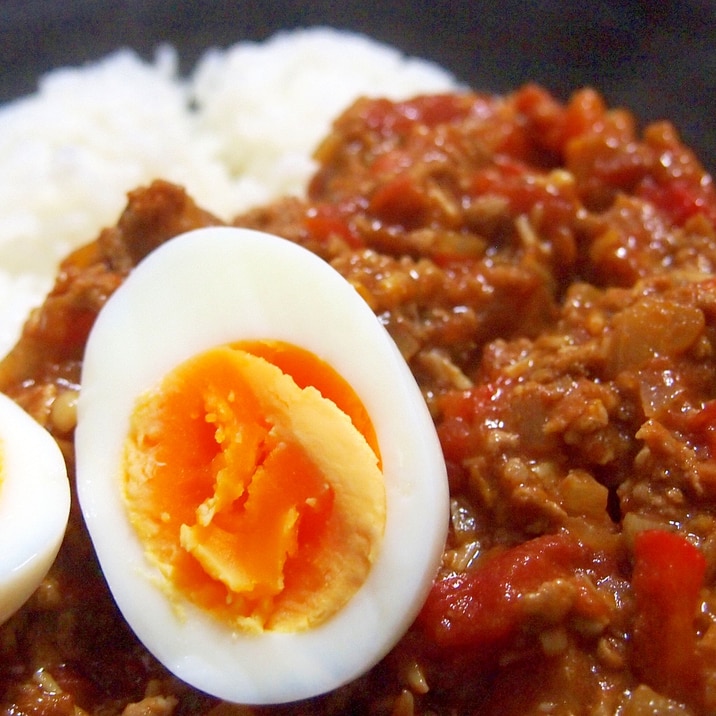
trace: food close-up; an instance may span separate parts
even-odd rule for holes
[[[707,716],[716,712],[716,192],[710,172],[714,157],[699,156],[669,117],[643,121],[637,109],[612,104],[597,86],[576,86],[563,97],[535,78],[500,92],[470,85],[448,68],[359,33],[316,25],[207,51],[189,71],[182,68],[180,50],[164,44],[150,61],[124,47],[95,61],[44,73],[35,91],[0,105],[0,580],[0,716],[261,716],[265,715],[480,716]]]

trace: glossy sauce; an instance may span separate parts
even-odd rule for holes
[[[318,700],[276,709],[277,713],[449,714],[614,713],[708,714],[716,711],[716,460],[716,361],[716,193],[711,179],[667,122],[639,130],[629,111],[607,108],[598,93],[583,89],[563,103],[530,84],[505,97],[470,94],[418,98],[412,101],[360,100],[343,114],[316,153],[320,166],[304,200],[289,198],[237,218],[236,224],[272,231],[312,249],[334,265],[358,290],[391,333],[418,379],[436,422],[451,476],[452,523],[442,569],[420,618],[392,654],[362,679]],[[160,713],[247,713],[192,692],[165,673],[130,636],[101,579],[75,505],[70,532],[54,570],[30,604],[0,630],[0,713],[66,714],[76,706],[89,712],[118,713],[135,701]],[[217,222],[176,187],[160,182],[132,193],[119,224],[67,259],[53,292],[27,325],[22,340],[0,368],[0,385],[55,433],[71,462],[73,436],[66,420],[53,422],[53,406],[76,387],[83,343],[96,311],[135,263],[155,245],[184,230]]]

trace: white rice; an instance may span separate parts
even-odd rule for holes
[[[321,28],[282,33],[263,43],[240,43],[228,49],[208,51],[188,78],[178,77],[176,51],[161,47],[153,62],[145,62],[130,50],[121,50],[93,65],[55,70],[41,79],[37,93],[0,108],[0,356],[12,346],[30,309],[40,303],[52,284],[58,261],[73,248],[93,239],[102,227],[114,224],[125,203],[127,191],[161,177],[182,184],[201,205],[226,220],[245,209],[284,193],[300,193],[313,168],[311,153],[335,116],[359,95],[406,98],[419,93],[444,91],[457,87],[453,76],[432,63],[405,55],[363,36]]]

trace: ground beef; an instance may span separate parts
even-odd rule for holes
[[[303,198],[288,198],[236,217],[235,224],[271,231],[313,250],[347,278],[387,327],[416,376],[434,418],[449,470],[452,521],[440,571],[419,618],[385,660],[353,684],[307,702],[262,710],[219,703],[179,683],[147,654],[118,615],[99,571],[76,504],[59,558],[33,599],[0,630],[0,714],[345,714],[623,714],[708,714],[716,712],[716,283],[716,196],[711,179],[667,122],[639,131],[631,113],[606,107],[597,92],[583,89],[563,104],[531,84],[505,97],[470,94],[421,97],[407,102],[361,99],[338,119],[316,154],[320,166]],[[72,468],[72,409],[87,332],[105,300],[146,253],[183,230],[219,223],[177,187],[159,182],[131,193],[119,225],[67,259],[45,304],[30,318],[19,344],[0,367],[0,386],[56,435]]]

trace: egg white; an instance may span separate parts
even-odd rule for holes
[[[128,277],[103,308],[90,335],[84,359],[76,438],[78,492],[82,510],[104,573],[120,610],[143,643],[174,674],[199,689],[232,702],[259,704],[293,701],[329,691],[363,674],[389,651],[411,624],[425,598],[442,556],[449,514],[446,471],[435,429],[417,384],[392,340],[354,288],[323,260],[289,241],[255,231],[223,227],[197,230],[174,239],[155,250]],[[387,513],[384,541],[366,582],[342,610],[319,627],[303,632],[250,635],[231,631],[190,603],[174,604],[157,585],[161,582],[128,520],[121,497],[120,463],[134,401],[180,362],[208,348],[243,339],[274,339],[305,347],[329,363],[351,384],[367,409],[376,430],[383,462]]]
[[[0,394],[0,624],[5,621],[26,602],[42,581],[58,553],[68,521],[70,505],[70,490],[64,458],[53,437],[18,405],[4,394]]]

